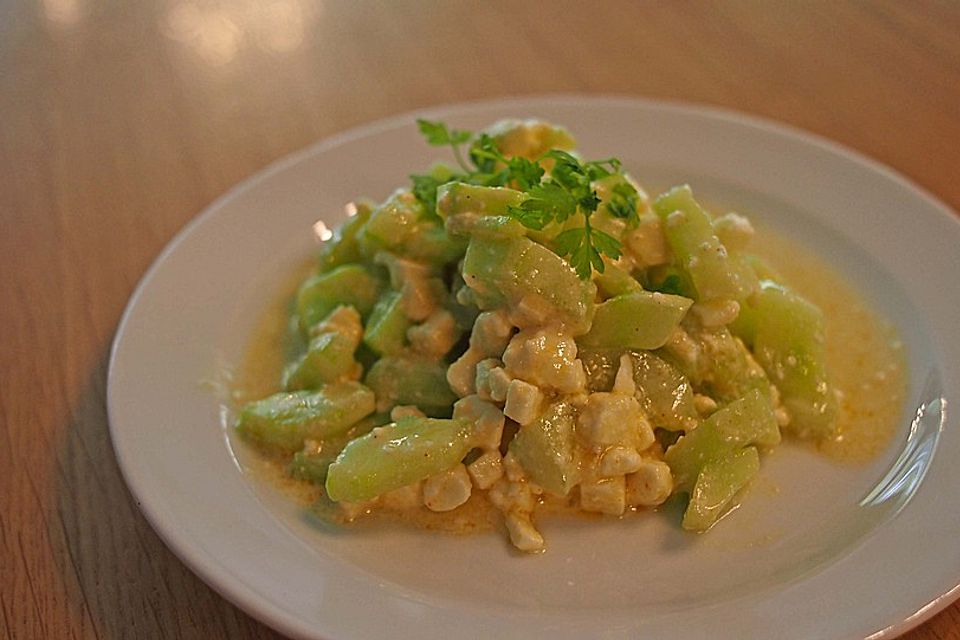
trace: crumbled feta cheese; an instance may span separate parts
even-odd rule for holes
[[[477,394],[484,400],[491,400],[489,380],[490,371],[495,368],[499,368],[502,363],[496,358],[487,358],[477,363],[475,370],[476,374],[475,379],[475,389]]]
[[[612,390],[613,393],[621,394],[631,396],[635,395],[636,391],[636,385],[634,377],[634,363],[630,354],[625,353],[621,356],[618,369]]]
[[[386,251],[379,251],[374,258],[374,262],[388,268],[391,286],[395,290],[401,289],[405,283],[412,281],[423,281],[431,277],[431,269],[428,265],[405,258]]]
[[[627,503],[632,506],[655,506],[663,503],[670,495],[673,489],[673,479],[669,467],[664,461],[646,459],[636,472],[626,476],[626,487]]]
[[[423,483],[423,504],[433,511],[443,512],[452,510],[466,502],[470,497],[472,484],[464,464],[459,464],[452,469],[429,477]]]
[[[700,349],[695,340],[682,328],[678,326],[673,331],[664,346],[667,352],[681,360],[689,366],[696,366],[700,356]]]
[[[411,279],[406,281],[400,289],[401,295],[401,308],[405,316],[415,322],[423,321],[432,315],[437,308],[438,302],[437,278],[429,279]]]
[[[730,250],[738,251],[746,249],[754,234],[754,228],[747,218],[734,212],[730,212],[714,219],[713,224],[714,231],[722,243]]]
[[[513,328],[505,311],[498,310],[496,311],[487,311],[480,313],[475,322],[469,341],[470,348],[487,357],[500,357],[510,340]]]
[[[512,379],[502,367],[496,367],[488,371],[487,381],[489,386],[490,396],[491,400],[500,403],[505,402],[507,393]]]
[[[456,322],[453,316],[449,311],[441,309],[433,313],[421,324],[410,327],[407,331],[407,338],[414,350],[432,357],[439,358],[445,355],[453,346],[457,339]]]
[[[515,512],[507,513],[504,521],[510,536],[511,542],[518,550],[526,552],[536,552],[544,549],[544,539],[532,523],[531,515],[527,513]]]
[[[641,455],[633,447],[615,446],[609,448],[602,454],[598,468],[599,474],[603,477],[614,477],[636,472],[640,468],[644,461]]]
[[[453,419],[465,419],[473,423],[473,430],[472,439],[475,444],[486,451],[493,451],[498,450],[502,435],[505,419],[504,415],[496,405],[482,399],[477,395],[471,395],[463,398],[455,403],[453,410]]]
[[[521,425],[525,425],[534,421],[540,414],[544,396],[538,387],[519,379],[515,379],[510,382],[507,392],[503,413]]]
[[[509,317],[512,324],[519,327],[537,327],[548,323],[552,315],[556,313],[555,307],[541,295],[534,293],[528,293],[522,297],[520,301],[511,308]]]
[[[635,397],[605,392],[591,393],[586,404],[577,418],[577,432],[586,445],[598,452],[609,446],[618,445],[630,446],[640,450],[646,449],[654,440],[653,429]]]
[[[481,489],[487,489],[499,480],[503,475],[503,466],[501,457],[499,451],[495,450],[491,450],[483,454],[467,466],[467,469],[475,485]]]
[[[510,479],[508,456],[502,460],[506,477],[499,480],[490,488],[489,496],[493,504],[500,510],[505,513],[516,511],[531,513],[536,504],[536,496],[527,482],[523,481],[514,481]]]
[[[448,383],[453,391],[461,398],[475,393],[476,365],[484,358],[483,354],[474,349],[468,348],[460,357],[448,367],[446,375]]]
[[[523,330],[512,338],[503,354],[503,359],[507,373],[514,378],[520,378],[546,389],[554,389],[563,393],[575,393],[583,391],[586,386],[586,375],[581,361],[577,359],[577,347],[574,338],[554,327]]]
[[[726,300],[719,299],[707,301],[697,302],[690,309],[699,319],[702,325],[707,328],[718,327],[728,325],[736,319],[740,310],[740,306],[738,302],[734,300]]]
[[[348,339],[355,345],[359,345],[363,335],[363,327],[360,314],[353,306],[341,305],[336,308],[323,320],[311,329],[311,333],[314,337],[324,333],[337,333]]]
[[[715,400],[708,396],[700,394],[695,394],[693,399],[694,401],[694,406],[699,415],[706,417],[708,416],[717,410],[718,406]]]
[[[583,510],[618,516],[623,514],[626,504],[626,494],[624,476],[601,479],[594,481],[586,481],[580,484],[580,505]]]
[[[426,417],[426,415],[417,407],[413,405],[397,405],[390,410],[390,420],[396,422],[396,421],[406,417]]]
[[[659,217],[655,215],[646,215],[641,217],[640,221],[634,230],[626,234],[624,244],[631,257],[640,265],[647,267],[664,264],[669,260],[670,255]]]

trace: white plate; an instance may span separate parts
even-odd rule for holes
[[[328,139],[267,169],[221,198],[179,234],[145,275],[120,324],[111,359],[108,395],[112,439],[126,479],[149,521],[180,558],[214,588],[254,616],[293,636],[308,638],[550,637],[859,637],[896,634],[930,616],[957,596],[960,579],[960,434],[955,417],[943,418],[940,403],[960,401],[960,287],[957,282],[960,223],[947,208],[886,168],[826,141],[768,122],[712,109],[619,98],[542,97],[443,107],[380,122]],[[311,224],[320,216],[335,224],[345,203],[361,195],[382,198],[443,152],[425,145],[414,127],[414,115],[443,119],[458,127],[478,128],[505,116],[534,116],[565,124],[576,134],[587,157],[619,156],[634,175],[654,188],[688,180],[705,199],[736,204],[824,255],[900,328],[909,356],[910,404],[893,447],[871,465],[854,467],[835,464],[799,448],[786,447],[765,463],[764,474],[783,491],[753,491],[743,507],[704,537],[685,534],[667,517],[655,515],[596,522],[546,521],[548,553],[521,558],[496,534],[458,537],[410,530],[339,532],[319,525],[274,489],[244,474],[221,423],[219,399],[202,384],[222,362],[237,363],[259,314],[289,272],[311,252]]]

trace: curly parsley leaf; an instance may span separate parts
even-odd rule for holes
[[[409,175],[413,185],[412,191],[415,197],[424,205],[425,211],[423,218],[440,220],[436,213],[437,203],[437,188],[449,180],[443,181],[431,175]]]
[[[465,143],[471,139],[472,135],[470,131],[463,130],[449,129],[445,123],[426,120],[427,119],[418,119],[417,123],[419,130],[425,137],[429,144],[436,146],[459,145]]]
[[[506,158],[491,135],[483,133],[476,137],[469,131],[450,129],[443,123],[420,119],[416,123],[429,144],[440,146],[450,146],[463,172],[443,180],[427,175],[411,175],[414,195],[424,204],[430,215],[435,215],[438,187],[446,182],[457,180],[484,186],[510,186],[526,193],[528,197],[518,206],[509,206],[508,213],[527,228],[541,230],[552,222],[563,223],[575,215],[582,215],[584,226],[563,231],[554,238],[553,247],[557,254],[566,257],[580,278],[589,279],[593,271],[604,272],[603,256],[616,260],[621,254],[621,243],[612,236],[591,226],[590,217],[598,208],[601,202],[591,183],[597,180],[623,172],[620,162],[615,158],[586,162],[563,150],[552,149],[536,161],[517,156]],[[613,216],[631,221],[636,221],[638,194],[630,184],[616,186],[607,208]],[[549,178],[544,179],[545,172],[541,162],[548,159],[554,162]],[[467,154],[469,164],[462,159],[460,146],[470,142]]]
[[[612,196],[607,205],[607,210],[615,217],[626,220],[629,223],[639,223],[638,210],[639,195],[636,189],[632,185],[627,182],[621,182],[612,187]]]

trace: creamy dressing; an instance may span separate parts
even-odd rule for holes
[[[826,318],[828,362],[832,383],[840,393],[837,438],[817,445],[822,452],[841,463],[860,463],[879,455],[888,446],[895,431],[905,396],[905,354],[892,326],[869,309],[865,302],[839,275],[803,249],[769,231],[760,231],[751,243],[750,252],[762,256],[783,275],[785,282],[822,309]],[[289,306],[298,286],[310,269],[308,265],[293,274],[258,323],[235,379],[232,397],[237,407],[250,400],[260,399],[278,390],[281,371],[300,343],[296,330],[291,328]],[[499,513],[490,505],[486,491],[475,489],[469,501],[452,512],[436,513],[424,507],[398,510],[380,505],[370,516],[353,523],[371,527],[386,523],[402,523],[428,529],[454,533],[468,533],[501,527]],[[327,519],[343,523],[344,517],[325,499],[321,488],[286,476],[286,460],[256,452],[252,473]],[[573,512],[591,517],[601,517],[578,510],[574,497],[549,499],[536,513]]]

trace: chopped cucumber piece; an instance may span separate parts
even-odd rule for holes
[[[666,451],[665,458],[673,473],[676,491],[690,491],[704,465],[712,461],[729,457],[733,453],[748,445],[774,446],[780,442],[779,428],[768,399],[755,390],[717,411],[693,430],[687,433]]]
[[[756,307],[756,328],[754,351],[757,360],[780,390],[782,401],[791,419],[786,429],[802,438],[819,439],[831,436],[835,431],[837,405],[835,396],[827,378],[824,327],[822,313],[818,308],[785,287],[767,281],[758,296]]]
[[[639,291],[618,296],[597,305],[595,314],[590,331],[578,339],[578,343],[587,347],[600,348],[621,347],[639,349],[655,349],[664,345],[692,303],[691,299],[667,294]]]
[[[403,312],[401,293],[394,291],[389,291],[383,295],[374,307],[367,323],[363,338],[364,343],[375,352],[382,355],[394,355],[402,351],[406,342],[406,331],[412,324]]]
[[[547,248],[526,238],[497,239],[474,236],[470,241],[463,264],[463,276],[466,283],[473,291],[481,308],[492,308],[504,303],[514,308],[527,296],[532,296],[548,304],[555,313],[552,318],[565,325],[571,333],[578,334],[588,330],[593,315],[596,286],[590,281],[581,280],[565,260]]]
[[[332,238],[324,242],[318,256],[318,265],[320,273],[328,271],[342,265],[360,262],[363,258],[357,240],[357,235],[369,218],[372,210],[371,206],[366,203],[357,203],[357,212],[334,230]]]
[[[501,216],[506,214],[510,206],[517,206],[526,198],[525,194],[517,190],[501,187],[492,187],[473,185],[460,182],[451,182],[440,186],[437,191],[437,212],[440,217],[445,219],[460,214],[468,213],[483,216]]]
[[[301,332],[305,335],[309,335],[310,329],[324,318],[339,305],[349,305],[354,307],[364,316],[371,311],[379,296],[384,282],[361,265],[344,265],[327,272],[311,276],[304,281],[297,294],[297,309]]]
[[[674,431],[687,431],[695,427],[699,419],[694,403],[691,383],[681,371],[664,359],[651,352],[634,350],[583,348],[578,354],[587,375],[589,392],[611,391],[623,353],[629,353],[634,365],[633,377],[637,388],[636,395],[653,426]]]
[[[328,470],[326,484],[327,495],[332,501],[362,502],[452,468],[460,462],[472,447],[470,438],[471,428],[469,421],[461,419],[437,419],[409,417],[383,427],[379,427],[349,443]]]
[[[391,422],[388,414],[372,414],[357,423],[344,433],[326,438],[320,444],[319,450],[301,451],[296,453],[288,466],[287,470],[291,477],[320,485],[324,484],[329,466],[334,462],[339,454],[349,442],[368,433],[374,428]]]
[[[528,231],[521,223],[512,217],[500,215],[478,215],[470,213],[461,213],[449,217],[445,224],[446,231],[453,236],[478,236],[490,238],[504,238],[519,237],[527,235]]]
[[[656,213],[660,216],[667,241],[673,253],[680,261],[683,268],[690,276],[696,289],[698,300],[723,299],[742,300],[756,290],[758,286],[757,277],[747,263],[731,259],[727,251],[715,234],[710,218],[695,200],[689,186],[683,185],[672,189],[656,199],[653,206]]]
[[[353,356],[356,346],[354,341],[336,332],[325,332],[312,339],[305,354],[288,370],[284,386],[288,390],[315,389],[327,383],[334,382],[355,371],[358,364]]]
[[[521,427],[509,445],[509,450],[515,457],[534,482],[554,494],[564,496],[580,481],[580,475],[575,446],[575,409],[570,403],[558,402],[551,405],[543,415],[534,422]]]
[[[725,458],[714,460],[704,465],[696,481],[682,523],[682,528],[693,531],[706,531],[727,511],[737,493],[755,476],[759,469],[759,456],[755,447],[747,447]]]
[[[370,368],[365,381],[376,394],[379,406],[386,408],[398,405],[415,405],[428,415],[441,417],[450,415],[453,403],[458,399],[451,389],[447,381],[445,366],[432,361],[407,357],[398,357],[388,356],[380,359]]]
[[[236,427],[239,433],[264,448],[288,452],[302,449],[306,439],[322,439],[344,432],[357,422],[373,412],[375,408],[375,395],[370,389],[356,382],[343,382],[325,386],[320,391],[299,391],[278,393],[261,400],[247,404],[241,411]]]
[[[603,273],[594,272],[593,277],[594,282],[597,286],[599,292],[604,299],[608,299],[627,294],[642,292],[643,288],[640,284],[629,272],[614,265],[607,265]]]
[[[379,252],[384,250],[417,260],[438,264],[448,264],[461,258],[467,243],[462,239],[450,237],[437,223],[435,218],[428,216],[423,204],[408,191],[400,190],[374,210],[358,237],[359,246],[364,256],[371,259]]]

